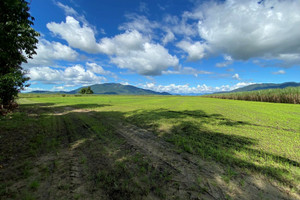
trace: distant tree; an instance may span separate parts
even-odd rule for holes
[[[86,94],[86,88],[80,88],[82,89],[78,92],[81,94]]]
[[[15,97],[17,96],[19,91],[29,86],[24,83],[30,79],[25,77],[25,73],[21,66],[23,62],[27,63],[27,58],[32,58],[32,55],[36,54],[35,50],[38,39],[39,33],[35,31],[32,27],[34,18],[30,14],[28,5],[29,3],[24,0],[0,0],[0,105],[8,105],[14,102]]]
[[[92,89],[90,88],[92,87],[88,87],[86,90],[86,94],[93,94],[94,93]]]
[[[94,93],[91,88],[92,87],[88,87],[86,88],[80,88],[82,89],[78,92],[81,94],[93,94]]]

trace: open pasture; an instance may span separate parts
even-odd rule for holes
[[[265,186],[260,195],[269,198],[275,198],[267,195],[281,195],[283,189],[278,189],[279,193],[273,192],[274,188],[284,188],[288,199],[299,198],[300,172],[300,105],[238,101],[198,97],[168,96],[128,96],[92,95],[88,96],[60,95],[44,95],[22,94],[19,100],[21,105],[18,112],[1,118],[0,122],[1,130],[1,162],[4,169],[9,171],[9,166],[22,169],[22,178],[16,177],[2,183],[0,196],[10,197],[7,191],[12,190],[12,194],[16,197],[21,194],[13,190],[14,182],[19,181],[27,183],[21,191],[27,195],[31,196],[42,195],[36,191],[43,191],[44,183],[50,173],[63,173],[54,171],[63,168],[64,159],[62,155],[72,157],[70,163],[79,162],[74,168],[80,168],[91,190],[101,188],[104,197],[113,198],[119,198],[124,195],[129,198],[137,199],[141,196],[153,195],[159,198],[169,198],[173,195],[179,197],[186,198],[170,191],[177,176],[172,170],[181,170],[181,164],[175,164],[167,159],[172,158],[181,162],[187,162],[180,157],[186,157],[198,167],[186,167],[195,174],[196,179],[191,178],[192,185],[187,189],[189,194],[200,196],[217,198],[216,193],[212,188],[220,187],[223,192],[224,199],[253,198],[250,184],[256,184],[254,180],[263,180],[272,185],[272,190]],[[49,154],[56,158],[46,160],[52,163],[50,168],[43,165],[36,167],[34,163],[29,161]],[[76,190],[65,182],[58,186],[62,190],[69,190],[73,189],[78,198],[93,198],[84,193]],[[97,161],[96,157],[101,155],[109,161]],[[154,167],[153,161],[157,159],[160,164],[161,168]],[[34,178],[32,170],[38,170],[40,175]],[[16,157],[24,163],[19,163],[11,157]],[[210,172],[206,171],[209,165],[216,166],[211,168]],[[128,147],[125,143],[135,147],[135,151]],[[62,153],[64,148],[69,148],[68,152]],[[170,167],[164,166],[165,162],[169,162]],[[205,182],[211,182],[209,188]],[[159,153],[165,151],[165,156]],[[111,166],[109,171],[106,166]],[[17,143],[22,144],[17,147]]]

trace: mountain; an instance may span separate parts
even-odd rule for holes
[[[270,83],[254,84],[250,85],[240,88],[230,91],[231,92],[237,92],[252,91],[256,90],[273,89],[282,89],[288,87],[296,87],[300,86],[300,83],[292,82],[287,82],[279,84]]]
[[[90,86],[94,93],[94,94],[98,94],[117,95],[172,95],[166,92],[161,92],[163,93],[153,91],[151,90],[144,89],[129,85],[124,85],[117,83],[106,83],[102,84],[98,84],[92,85]],[[34,91],[30,93],[40,93],[49,94],[54,93],[73,94],[77,94],[83,88],[89,87],[87,85],[86,87],[82,87],[68,92],[60,91],[53,92],[47,91]]]
[[[68,94],[68,92],[64,91],[48,91],[44,90],[46,91],[42,90],[34,90],[36,91],[32,91],[28,93],[42,94],[58,94],[56,93],[63,94]]]

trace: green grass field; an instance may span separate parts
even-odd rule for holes
[[[60,110],[85,109],[105,118],[120,122],[124,121],[151,131],[160,138],[176,146],[178,152],[187,152],[198,157],[203,160],[217,162],[227,170],[229,175],[223,179],[230,182],[231,176],[235,176],[235,169],[250,174],[256,174],[265,176],[279,184],[289,187],[292,192],[299,192],[300,178],[300,105],[257,102],[239,101],[199,97],[163,96],[102,96],[92,95],[88,96],[60,95],[43,95],[21,94],[19,100],[22,109],[28,113],[37,111],[41,116],[37,119],[31,119],[21,112],[16,113],[1,118],[0,123],[1,128],[7,131],[24,128],[35,120],[39,122],[36,128],[40,130],[51,130],[52,126],[49,121],[54,120],[50,113],[54,110]],[[51,135],[46,134],[48,138],[46,146],[43,138],[30,138],[35,141],[30,149],[33,155],[38,154],[40,145],[48,148],[42,151],[49,151],[59,145],[55,140],[51,141]],[[75,114],[86,123],[88,127],[96,127],[98,122],[84,115]],[[104,171],[97,175],[101,177],[108,173]],[[5,155],[0,155],[2,160],[6,159]],[[151,170],[150,174],[157,173]],[[65,115],[69,116],[72,112]]]

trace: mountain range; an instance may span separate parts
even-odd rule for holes
[[[231,92],[237,92],[252,91],[256,90],[273,89],[282,89],[288,87],[296,87],[300,86],[300,83],[292,82],[284,82],[286,83],[276,84],[272,83],[268,83],[254,84],[250,85],[240,88],[230,91]]]
[[[106,83],[102,84],[98,84],[92,85],[90,86],[94,93],[95,94],[119,95],[171,95],[170,93],[164,92],[157,92],[150,90],[144,89],[129,85],[124,85],[117,83]],[[254,84],[250,85],[230,91],[226,92],[224,93],[232,92],[255,91],[253,90],[275,89],[277,88],[296,87],[300,86],[300,83],[292,82],[287,82],[279,84],[269,83]],[[64,91],[54,91],[56,92],[48,91],[40,91],[42,90],[33,91],[30,93],[49,94],[57,93],[66,94],[77,94],[84,87],[79,88],[68,92]],[[182,94],[185,95],[196,95],[194,94]],[[217,92],[219,93],[223,93],[225,92]]]
[[[172,95],[166,92],[157,92],[150,90],[144,89],[129,85],[124,85],[117,83],[105,83],[103,84],[97,84],[89,86],[93,90],[94,94],[98,94],[117,95]],[[79,93],[80,90],[86,87],[81,87],[79,88],[68,92],[64,91],[54,91],[56,92],[48,91],[42,91],[40,90],[30,92],[32,93],[49,94],[53,93],[70,94],[75,94]]]

